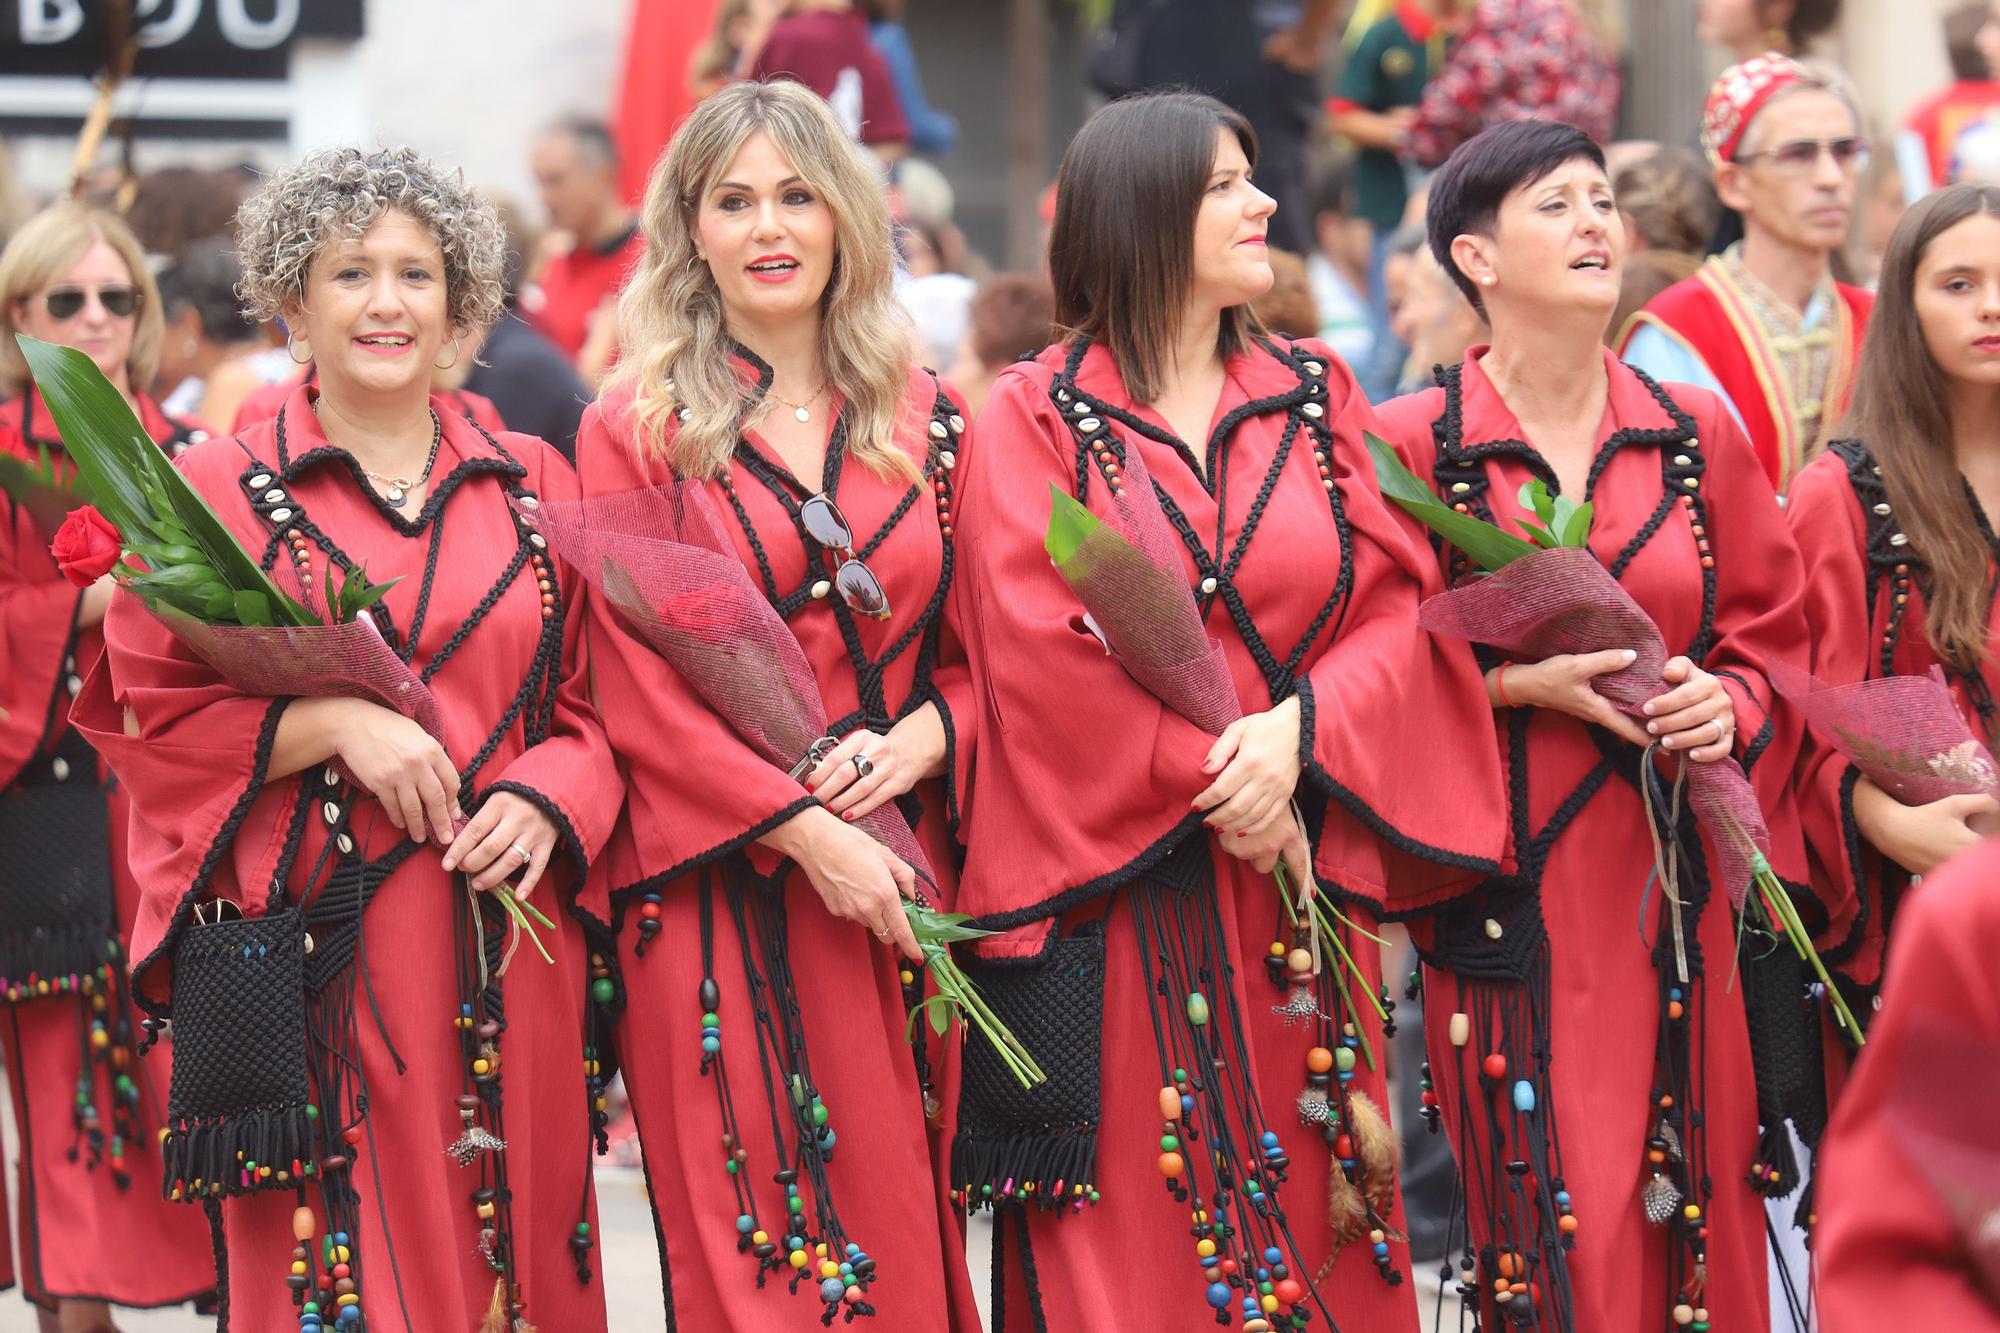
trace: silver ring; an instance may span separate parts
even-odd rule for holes
[[[874,932],[877,938],[883,940],[889,939],[891,932],[885,928],[877,928]]]
[[[1720,719],[1716,719],[1711,721],[1716,730],[1716,739],[1715,743],[1720,743],[1728,736],[1728,732],[1724,725]]]
[[[511,844],[510,850],[519,858],[521,865],[526,866],[532,862],[532,853],[518,842]]]
[[[865,755],[857,754],[852,757],[852,762],[859,778],[866,778],[872,775],[874,768],[872,761]]]

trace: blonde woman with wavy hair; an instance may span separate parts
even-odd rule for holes
[[[121,978],[78,963],[109,958],[129,943],[139,900],[133,868],[124,855],[128,795],[66,718],[70,700],[102,645],[101,626],[114,589],[109,575],[81,590],[65,579],[49,549],[54,532],[0,496],[0,888],[11,906],[22,888],[51,897],[62,884],[71,931],[35,930],[11,911],[0,913],[0,975],[92,973],[92,993],[10,999],[1,1032],[21,1141],[16,1206],[25,1297],[40,1309],[43,1331],[112,1329],[106,1301],[145,1308],[190,1300],[215,1286],[207,1233],[199,1214],[159,1198],[160,1157],[155,1147],[171,1057],[132,1060],[134,1021]],[[65,202],[30,219],[0,254],[0,384],[15,397],[0,407],[0,460],[33,462],[45,450],[67,470],[65,447],[14,338],[16,332],[83,351],[128,399],[151,438],[175,453],[199,433],[164,412],[146,393],[161,346],[157,294],[137,241],[116,216]],[[12,1280],[4,1204],[0,1206],[0,1279]],[[128,1069],[141,1098],[128,1101],[114,1086]]]
[[[666,1257],[668,1322],[708,1330],[814,1330],[842,1304],[871,1309],[883,1328],[977,1328],[957,1230],[934,1178],[928,1126],[941,1118],[940,1050],[905,1035],[917,952],[898,899],[916,886],[912,869],[851,822],[881,806],[912,822],[943,892],[952,888],[952,841],[974,725],[955,626],[948,617],[955,473],[967,447],[960,401],[912,361],[910,336],[892,296],[890,226],[878,179],[823,101],[796,83],[733,84],[695,108],[653,174],[643,212],[649,250],[620,304],[622,363],[604,399],[585,416],[578,456],[587,496],[610,496],[687,480],[703,485],[753,582],[787,622],[813,668],[836,745],[790,774],[763,759],[603,604],[594,610],[592,672],[630,783],[626,814],[583,908],[617,926],[627,1005],[621,1047]]]

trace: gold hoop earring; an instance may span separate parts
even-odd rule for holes
[[[434,360],[434,368],[440,371],[449,370],[455,366],[460,354],[460,344],[458,340],[453,340],[450,345],[453,353],[452,360],[441,365]]]
[[[295,333],[288,329],[286,339],[286,348],[289,358],[297,365],[310,365],[313,359],[309,347],[307,357],[299,358],[294,342]]]

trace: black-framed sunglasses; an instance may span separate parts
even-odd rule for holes
[[[64,286],[51,289],[44,297],[45,308],[50,316],[57,321],[69,321],[82,312],[88,299],[93,293],[105,312],[115,318],[131,317],[141,305],[141,293],[134,286],[119,284],[90,289],[79,286]]]
[[[1740,155],[1734,160],[1746,164],[1760,159],[1770,159],[1780,170],[1802,174],[1816,166],[1824,151],[1842,171],[1865,169],[1870,157],[1870,149],[1862,138],[1850,136],[1828,140],[1800,140],[1790,141],[1761,152]]]
[[[855,553],[853,531],[835,502],[825,494],[815,494],[802,503],[799,512],[801,523],[809,537],[822,548],[822,557],[833,569],[833,584],[847,606],[856,614],[885,621],[890,615],[889,601],[881,582]]]

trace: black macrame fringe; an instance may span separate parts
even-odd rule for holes
[[[1788,1122],[1781,1120],[1763,1127],[1758,1140],[1755,1159],[1752,1166],[1750,1180],[1757,1192],[1767,1198],[1782,1198],[1790,1195],[1800,1182],[1800,1170]]]
[[[165,1181],[165,1198],[193,1202],[213,1197],[235,1197],[266,1189],[293,1189],[293,1176],[311,1170],[316,1157],[313,1122],[303,1105],[265,1107],[229,1116],[184,1120],[170,1126],[161,1144]],[[273,1166],[271,1177],[260,1177],[252,1164]],[[280,1169],[288,1179],[278,1180]]]
[[[1094,1191],[1098,1143],[1096,1127],[1054,1126],[1043,1132],[961,1132],[954,1137],[950,1167],[952,1183],[971,1212],[1011,1202],[1031,1203],[1045,1210],[1074,1206],[1079,1199],[1079,1186],[1087,1196]]]
[[[1138,961],[1151,1011],[1162,1085],[1158,1108],[1163,1137],[1179,1144],[1161,1153],[1162,1182],[1172,1197],[1199,1218],[1189,1234],[1215,1243],[1214,1265],[1195,1271],[1206,1280],[1205,1298],[1219,1324],[1257,1320],[1300,1327],[1316,1310],[1330,1331],[1339,1328],[1289,1227],[1281,1192],[1291,1160],[1250,1076],[1248,1017],[1236,996],[1237,968],[1218,905],[1211,848],[1199,834],[1162,859],[1151,873],[1125,890],[1138,946]],[[1268,1282],[1281,1307],[1268,1318],[1260,1308],[1261,1285]],[[1175,1115],[1166,1115],[1173,1094],[1179,1095]]]
[[[103,923],[81,922],[72,924],[0,931],[0,994],[12,1003],[70,994],[83,978],[96,974],[116,952],[116,937],[108,936]]]
[[[1466,1211],[1479,1225],[1467,1225],[1458,1292],[1467,1306],[1508,1326],[1577,1333],[1567,1255],[1575,1245],[1570,1199],[1564,1185],[1558,1115],[1551,1084],[1552,957],[1537,898],[1532,892],[1493,890],[1441,916],[1427,961],[1457,976],[1459,1011],[1448,1018],[1446,1036],[1453,1047],[1455,1100],[1442,1099],[1441,1113],[1454,1119],[1453,1143],[1460,1155]]]

